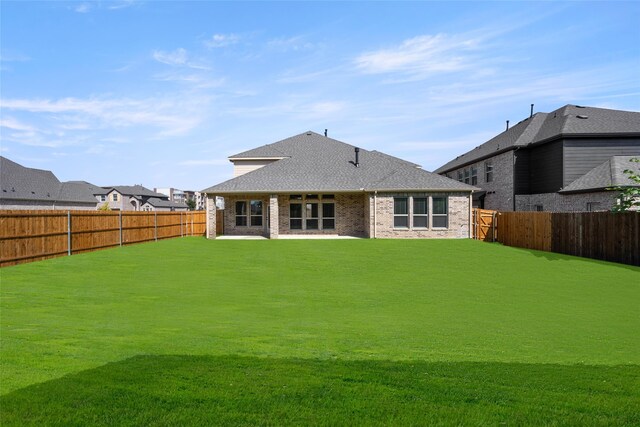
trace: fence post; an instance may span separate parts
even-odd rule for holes
[[[71,256],[72,252],[72,248],[71,223],[71,213],[69,210],[67,213],[67,226],[68,230],[67,234],[68,240],[68,256]]]
[[[195,235],[194,234],[193,228],[194,226],[194,214],[195,213],[191,212],[191,236]]]
[[[180,212],[180,227],[181,237],[183,237],[183,227],[182,212]]]
[[[154,234],[154,238],[157,243],[157,233],[158,229],[157,218],[157,211],[154,210],[154,227],[155,225]]]
[[[122,240],[123,235],[122,224],[122,211],[119,211],[119,246],[122,246],[123,242]]]

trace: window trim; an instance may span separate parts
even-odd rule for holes
[[[398,230],[407,230],[411,229],[410,216],[410,204],[409,199],[410,201],[411,196],[393,196],[393,229]],[[396,214],[396,200],[401,200],[399,199],[404,199],[405,203],[405,207],[406,213],[402,214]],[[406,218],[406,226],[396,226],[396,218],[401,217]]]
[[[432,201],[431,220],[431,228],[433,229],[440,230],[449,229],[449,196],[431,196]],[[435,214],[433,208],[436,206],[435,199],[443,199],[445,202],[445,214]],[[440,218],[444,216],[446,224],[444,227],[440,226],[435,226],[433,223],[433,219],[436,217]]]
[[[300,231],[321,232],[325,230],[331,231],[336,229],[336,201],[335,194],[310,193],[301,195],[297,194],[293,194],[289,196],[289,231]],[[307,205],[314,204],[317,206],[317,217],[307,217]],[[291,205],[301,205],[301,217],[291,217]],[[333,205],[333,217],[324,217],[323,205]],[[293,228],[291,224],[291,220],[300,220],[302,225],[298,228]],[[324,219],[333,220],[333,227],[329,228],[324,227]],[[309,228],[307,223],[310,221],[317,221],[317,228]]]
[[[493,166],[493,161],[491,160],[487,160],[484,162],[485,172],[485,181],[486,183],[493,182],[493,171],[494,173]]]
[[[425,230],[429,229],[429,207],[430,205],[429,200],[429,196],[411,196],[412,201],[411,202],[412,209],[411,216],[411,223],[412,229]],[[426,212],[423,214],[416,214],[415,203],[416,199],[424,199],[426,204]],[[415,225],[416,221],[415,220],[416,217],[422,217],[426,218],[426,225],[423,227]]]

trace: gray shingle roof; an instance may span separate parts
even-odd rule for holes
[[[153,197],[149,197],[145,202],[155,207],[167,207],[172,208],[187,209],[188,207],[186,203],[182,203],[171,201],[166,199],[161,199]]]
[[[614,187],[637,186],[639,185],[631,180],[628,175],[623,172],[626,170],[631,170],[636,174],[640,174],[640,163],[630,161],[636,156],[613,156],[608,160],[582,176],[560,191],[562,193],[584,192],[600,190]]]
[[[106,186],[102,188],[107,189],[109,193],[113,189],[122,195],[140,197],[138,198],[147,197],[153,197],[161,199],[165,199],[169,196],[159,193],[155,192],[141,185],[135,185],[133,186]]]
[[[25,167],[4,157],[0,156],[0,199],[15,200],[45,201],[49,203],[58,202],[72,202],[90,204],[96,204],[97,201],[90,189],[98,187],[91,184],[77,181],[61,183],[51,171]]]
[[[469,192],[477,188],[419,169],[415,164],[375,151],[360,149],[359,156],[359,168],[352,163],[355,159],[354,146],[313,132],[307,132],[281,141],[241,153],[230,158],[249,158],[278,154],[282,159],[250,172],[217,185],[207,188],[202,192],[219,194],[245,192],[341,192],[385,190],[416,191],[432,190],[465,191]]]
[[[564,136],[634,135],[640,134],[640,113],[589,107],[583,107],[572,105],[567,105],[549,113],[537,113],[531,118],[526,119],[509,129],[470,151],[460,156],[437,169],[435,173],[444,173],[510,149],[544,142]]]

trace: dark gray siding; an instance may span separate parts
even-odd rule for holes
[[[594,168],[600,165],[614,155],[640,156],[640,137],[633,138],[594,138],[564,139],[564,169],[565,169],[563,186],[568,185]]]
[[[545,193],[555,192],[561,189],[563,185],[563,146],[561,140],[537,146],[535,146],[529,149],[529,174],[530,178],[529,185],[529,190],[530,194]]]
[[[516,150],[515,153],[514,184],[514,190],[515,194],[530,194],[530,150]]]

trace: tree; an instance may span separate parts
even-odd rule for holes
[[[107,202],[106,202],[99,207],[98,206],[98,210],[103,211],[110,211],[109,203]]]
[[[194,211],[196,207],[196,203],[195,199],[190,198],[192,199],[187,199],[186,202],[187,205],[189,210],[192,211]]]
[[[626,212],[635,208],[640,209],[640,172],[638,172],[638,168],[635,170],[625,168],[624,173],[630,180],[636,184],[635,186],[620,186],[612,188],[612,190],[619,191],[617,202],[612,208],[612,212]],[[630,162],[640,163],[640,158],[631,158]]]

